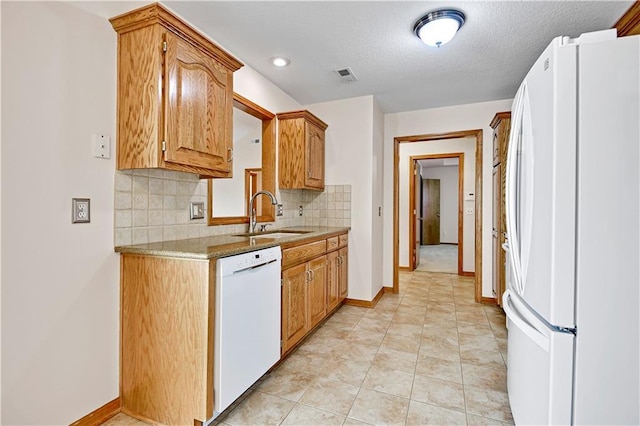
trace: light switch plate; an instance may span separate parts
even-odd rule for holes
[[[194,220],[197,219],[204,219],[204,202],[191,202],[190,205],[190,219]]]
[[[283,204],[277,204],[276,209],[276,216],[283,216]]]
[[[90,199],[86,198],[72,198],[72,223],[90,223]]]
[[[111,144],[110,137],[105,135],[99,134],[92,134],[94,153],[94,157],[99,158],[106,159],[110,159]]]

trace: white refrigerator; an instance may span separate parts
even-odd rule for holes
[[[640,267],[640,37],[616,38],[615,30],[584,34],[576,39],[561,37],[554,39],[530,70],[518,91],[512,107],[512,127],[507,157],[506,210],[509,267],[507,289],[503,297],[508,329],[507,384],[515,424],[601,424],[640,424],[640,295],[639,291]]]

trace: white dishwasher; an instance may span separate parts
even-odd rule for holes
[[[218,259],[216,266],[215,327],[214,350],[214,418],[231,404],[280,359],[281,290],[280,283],[282,250],[278,246]]]

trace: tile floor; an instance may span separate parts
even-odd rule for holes
[[[343,306],[276,369],[262,378],[244,396],[242,401],[222,414],[215,422],[224,425],[490,425],[513,424],[506,389],[506,339],[505,316],[499,308],[474,303],[474,279],[447,274],[423,272],[401,273],[399,295],[386,293],[373,309]],[[131,426],[143,424],[121,414],[105,424],[112,426]]]

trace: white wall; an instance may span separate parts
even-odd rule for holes
[[[409,186],[410,156],[464,152],[464,169],[463,192],[475,192],[475,138],[464,138],[460,139],[443,140],[400,144],[399,157],[399,266],[409,266],[411,257],[409,238],[410,226],[409,217],[410,207]],[[474,262],[475,248],[475,214],[469,214],[463,213],[463,271],[474,272],[475,268]],[[464,209],[474,209],[474,201],[464,201]]]
[[[325,161],[326,165],[325,176],[325,183],[334,185],[351,184],[352,223],[349,238],[349,298],[371,301],[374,295],[373,290],[380,281],[380,277],[373,277],[373,254],[372,247],[374,239],[372,230],[374,229],[373,214],[373,156],[374,102],[372,96],[368,96],[315,104],[305,107],[328,124],[325,136]],[[379,122],[376,128],[379,134]]]
[[[372,156],[373,174],[372,181],[373,185],[372,192],[372,260],[372,298],[383,288],[383,229],[384,223],[382,214],[384,178],[383,160],[384,142],[384,113],[374,98],[373,105],[373,149]]]
[[[442,167],[422,167],[422,179],[436,179],[440,180],[440,242],[458,244],[458,174],[459,170],[458,166],[446,166]]]
[[[491,293],[491,212],[492,130],[489,125],[496,112],[511,110],[511,100],[494,101],[448,107],[389,114],[385,116],[384,163],[384,281],[386,286],[392,286],[393,282],[393,137],[449,132],[454,131],[476,129],[483,129],[483,245],[483,276],[483,296],[490,297]]]
[[[100,132],[115,137],[116,85],[116,37],[108,21],[86,13],[67,3],[2,2],[2,206],[2,285],[2,424],[69,424],[118,396],[119,277],[118,256],[113,252],[114,156],[108,160],[93,158],[89,135]],[[91,224],[71,224],[71,197],[91,198]]]

